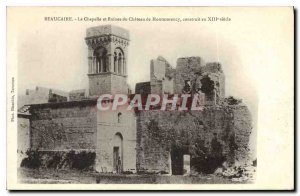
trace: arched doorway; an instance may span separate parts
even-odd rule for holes
[[[113,142],[113,171],[117,173],[121,173],[123,169],[123,137],[121,133],[117,133],[114,135]]]

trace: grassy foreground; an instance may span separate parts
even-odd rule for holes
[[[18,168],[18,179],[20,183],[39,184],[94,184],[98,183],[105,184],[221,184],[244,183],[248,182],[234,182],[229,179],[214,175],[183,176],[152,175],[123,174],[119,175],[115,174],[102,174],[95,172],[89,171],[67,170],[41,169],[36,169]]]

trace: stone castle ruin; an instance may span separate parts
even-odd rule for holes
[[[89,167],[99,172],[110,173],[116,173],[119,165],[122,173],[154,173],[180,175],[194,172],[212,173],[219,167],[249,162],[249,140],[252,129],[252,122],[250,113],[247,107],[238,100],[225,97],[225,77],[220,63],[206,63],[199,57],[187,57],[178,59],[175,69],[162,57],[152,60],[150,66],[150,81],[136,84],[135,93],[144,95],[151,94],[197,94],[204,100],[201,104],[204,110],[198,111],[162,111],[158,110],[140,111],[133,110],[129,111],[121,107],[116,111],[101,111],[97,109],[97,99],[100,95],[121,93],[130,95],[131,91],[127,83],[127,77],[129,36],[129,32],[122,28],[110,25],[87,28],[86,41],[88,48],[88,66],[89,88],[87,93],[83,90],[76,90],[71,92],[67,100],[36,103],[32,102],[26,104],[25,110],[19,111],[18,150],[23,153],[28,149],[39,153],[40,165],[47,167],[70,168],[75,165],[79,169],[78,163],[74,163],[75,157],[79,157],[87,162]],[[23,165],[31,161],[25,158]],[[109,99],[106,104],[112,104]]]

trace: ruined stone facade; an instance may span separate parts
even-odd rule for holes
[[[163,94],[173,94],[174,92],[174,70],[166,60],[162,57],[158,57],[157,59],[153,60],[151,60],[150,69],[150,77],[151,93],[160,95]]]
[[[221,104],[225,97],[225,77],[221,67],[220,63],[206,63],[199,57],[191,57],[179,58],[175,69],[162,57],[158,57],[157,59],[151,60],[150,71],[150,78],[151,94],[186,94],[201,93],[205,98],[205,105],[214,105]],[[185,90],[187,84],[190,86]]]
[[[200,164],[196,159],[203,158],[210,165],[209,161],[214,162],[214,157],[218,156],[222,159],[222,163],[232,164],[249,161],[249,140],[252,129],[252,122],[250,113],[246,106],[242,104],[231,105],[226,102],[225,97],[225,77],[220,63],[206,63],[199,57],[190,57],[178,58],[176,68],[173,68],[163,57],[159,57],[151,61],[150,72],[150,89],[152,94],[197,94],[205,100],[202,102],[203,110],[199,111],[140,111],[137,116],[137,170],[141,172],[179,174],[183,174],[183,169],[184,155],[188,155],[191,168],[201,172],[204,170],[196,166]],[[217,144],[219,156],[214,152],[215,144]],[[196,153],[202,150],[202,154]],[[214,166],[220,166],[221,162]]]
[[[189,157],[188,161],[190,168],[201,172],[201,166],[200,162],[212,160],[216,157],[221,158],[219,165],[225,162],[233,165],[238,161],[247,161],[249,139],[252,128],[251,116],[246,106],[240,103],[233,105],[225,100],[225,77],[220,63],[206,63],[199,57],[178,58],[176,68],[172,67],[162,56],[150,61],[150,81],[136,84],[135,92],[143,95],[152,94],[197,94],[204,99],[202,111],[164,111],[156,110],[144,111],[126,110],[127,104],[116,111],[102,111],[97,109],[97,96],[104,94],[113,94],[118,93],[129,94],[129,89],[127,83],[127,62],[129,38],[128,30],[109,25],[88,28],[85,40],[88,46],[89,88],[89,96],[83,95],[84,91],[75,91],[70,94],[70,101],[58,103],[42,103],[30,105],[30,148],[42,151],[66,151],[70,150],[83,151],[92,151],[96,153],[94,169],[99,172],[116,172],[116,166],[119,156],[122,163],[122,171],[145,173],[156,173],[183,174],[185,157]],[[105,100],[101,104],[111,105],[113,100]]]
[[[202,111],[172,111],[143,111],[139,113],[137,121],[137,170],[141,172],[158,173],[174,173],[174,168],[172,169],[172,162],[176,156],[180,156],[183,165],[183,155],[190,155],[191,167],[195,167],[197,163],[194,162],[194,158],[198,157],[197,151],[201,145],[203,152],[202,157],[214,156],[213,144],[212,143],[214,136],[220,147],[220,152],[224,160],[231,164],[240,161],[245,163],[250,159],[247,156],[249,149],[248,145],[252,127],[250,114],[246,106],[228,106],[224,107],[216,106],[207,107]],[[174,154],[175,148],[182,154]],[[183,167],[180,169],[183,171]]]

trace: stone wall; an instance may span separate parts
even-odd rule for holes
[[[185,82],[186,80],[193,81],[191,82],[196,81],[197,77],[199,77],[201,74],[201,66],[204,66],[205,64],[203,60],[199,57],[187,57],[183,58],[178,58],[177,61],[176,69],[175,84],[175,93],[178,94],[182,93],[182,89],[184,88]]]
[[[172,68],[172,67],[164,58],[160,56],[156,59],[151,60],[150,69],[150,74],[151,94],[183,94],[193,94],[195,93],[204,94],[205,98],[205,105],[219,105],[224,100],[225,96],[225,77],[220,63],[216,62],[205,63],[200,57],[187,57],[179,58],[177,61],[176,69]]]
[[[29,127],[30,127],[28,116],[27,118],[21,117],[23,116],[18,116],[18,143],[18,151],[25,153],[30,147],[30,142],[29,144],[30,139],[29,135],[30,135]]]
[[[78,90],[74,90],[69,92],[69,100],[72,101],[79,101],[85,99],[87,99],[88,95],[88,93],[86,91],[88,90],[84,89],[80,89]]]
[[[128,86],[126,80],[126,76],[122,76],[115,74],[114,74],[107,72],[108,73],[94,74],[90,74],[89,77],[89,94],[92,95],[111,94],[119,93],[126,94],[128,93]]]
[[[18,115],[18,119],[17,121],[18,127],[17,131],[18,131],[17,145],[18,157],[18,165],[20,165],[24,157],[26,157],[26,152],[30,147],[30,128],[29,130],[30,125],[28,117],[24,117],[20,115]]]
[[[114,161],[114,147],[119,147],[119,153],[122,163],[122,171],[136,173],[136,120],[135,111],[126,111],[127,105],[115,111],[101,111],[96,108],[97,100],[84,100],[82,101],[77,101],[61,103],[52,103],[31,105],[30,109],[31,117],[30,145],[33,150],[37,149],[40,151],[52,152],[53,151],[68,151],[73,150],[76,152],[81,151],[96,152],[95,169],[100,172],[115,172]]]
[[[30,110],[31,115],[30,130],[31,131],[30,138],[31,148],[48,151],[59,150],[77,150],[96,149],[96,111],[97,113],[96,105],[96,101],[92,100],[87,101],[58,103],[52,103],[31,105]]]
[[[174,92],[174,75],[175,71],[167,61],[162,57],[158,57],[157,59],[151,60],[150,69],[150,75],[151,93],[154,94],[159,94],[159,95],[164,93],[166,94],[168,93],[173,94]]]
[[[216,102],[219,103],[225,98],[225,76],[223,72],[221,64],[217,62],[210,62],[205,65],[206,66],[201,67],[201,77],[199,77],[198,81],[203,81],[203,80],[203,78],[207,77],[208,78],[212,81],[214,85],[214,89],[216,92]],[[203,82],[202,83],[201,85],[203,86]]]
[[[205,107],[203,111],[140,111],[137,118],[137,168],[138,172],[159,172],[170,173],[171,169],[170,165],[171,153],[174,146],[183,150],[185,154],[190,154],[192,159],[196,156],[197,146],[202,145],[207,151],[205,156],[209,156],[213,154],[212,143],[213,137],[216,136],[219,143],[221,144],[222,154],[228,162],[245,161],[248,150],[249,137],[252,128],[250,115],[248,109],[244,106],[212,106]]]
[[[135,87],[135,94],[147,95],[151,93],[151,87],[150,82],[139,82],[141,83],[137,83]]]
[[[119,108],[115,111],[99,111],[97,117],[97,135],[96,168],[97,172],[116,172],[114,161],[114,147],[119,147],[119,155],[121,159],[122,171],[125,171],[135,173],[136,171],[136,117],[134,111],[127,111],[128,104],[124,106]]]
[[[123,94],[128,94],[129,90],[128,83],[127,85],[127,80],[126,76],[121,76],[114,74],[112,74],[111,77],[111,89],[110,93],[114,94],[118,93]]]
[[[215,62],[211,63],[206,63],[199,57],[186,57],[184,58],[179,58],[177,61],[176,71],[174,85],[175,93],[179,94],[185,91],[187,81],[190,82],[190,93],[200,92],[205,94],[205,105],[216,105],[220,104],[225,97],[225,77],[220,63]]]
[[[109,93],[111,92],[111,77],[109,73],[104,73],[100,76],[102,77],[99,77],[99,74],[90,74],[89,77],[89,95],[97,95]]]
[[[235,151],[236,163],[243,163],[246,159],[246,161],[250,161],[251,157],[249,156],[249,152],[250,150],[248,144],[250,137],[251,132],[253,127],[252,122],[252,117],[247,107],[245,106],[241,107],[237,106],[231,106],[232,108],[233,120],[232,129],[235,134],[235,142],[239,148]]]

